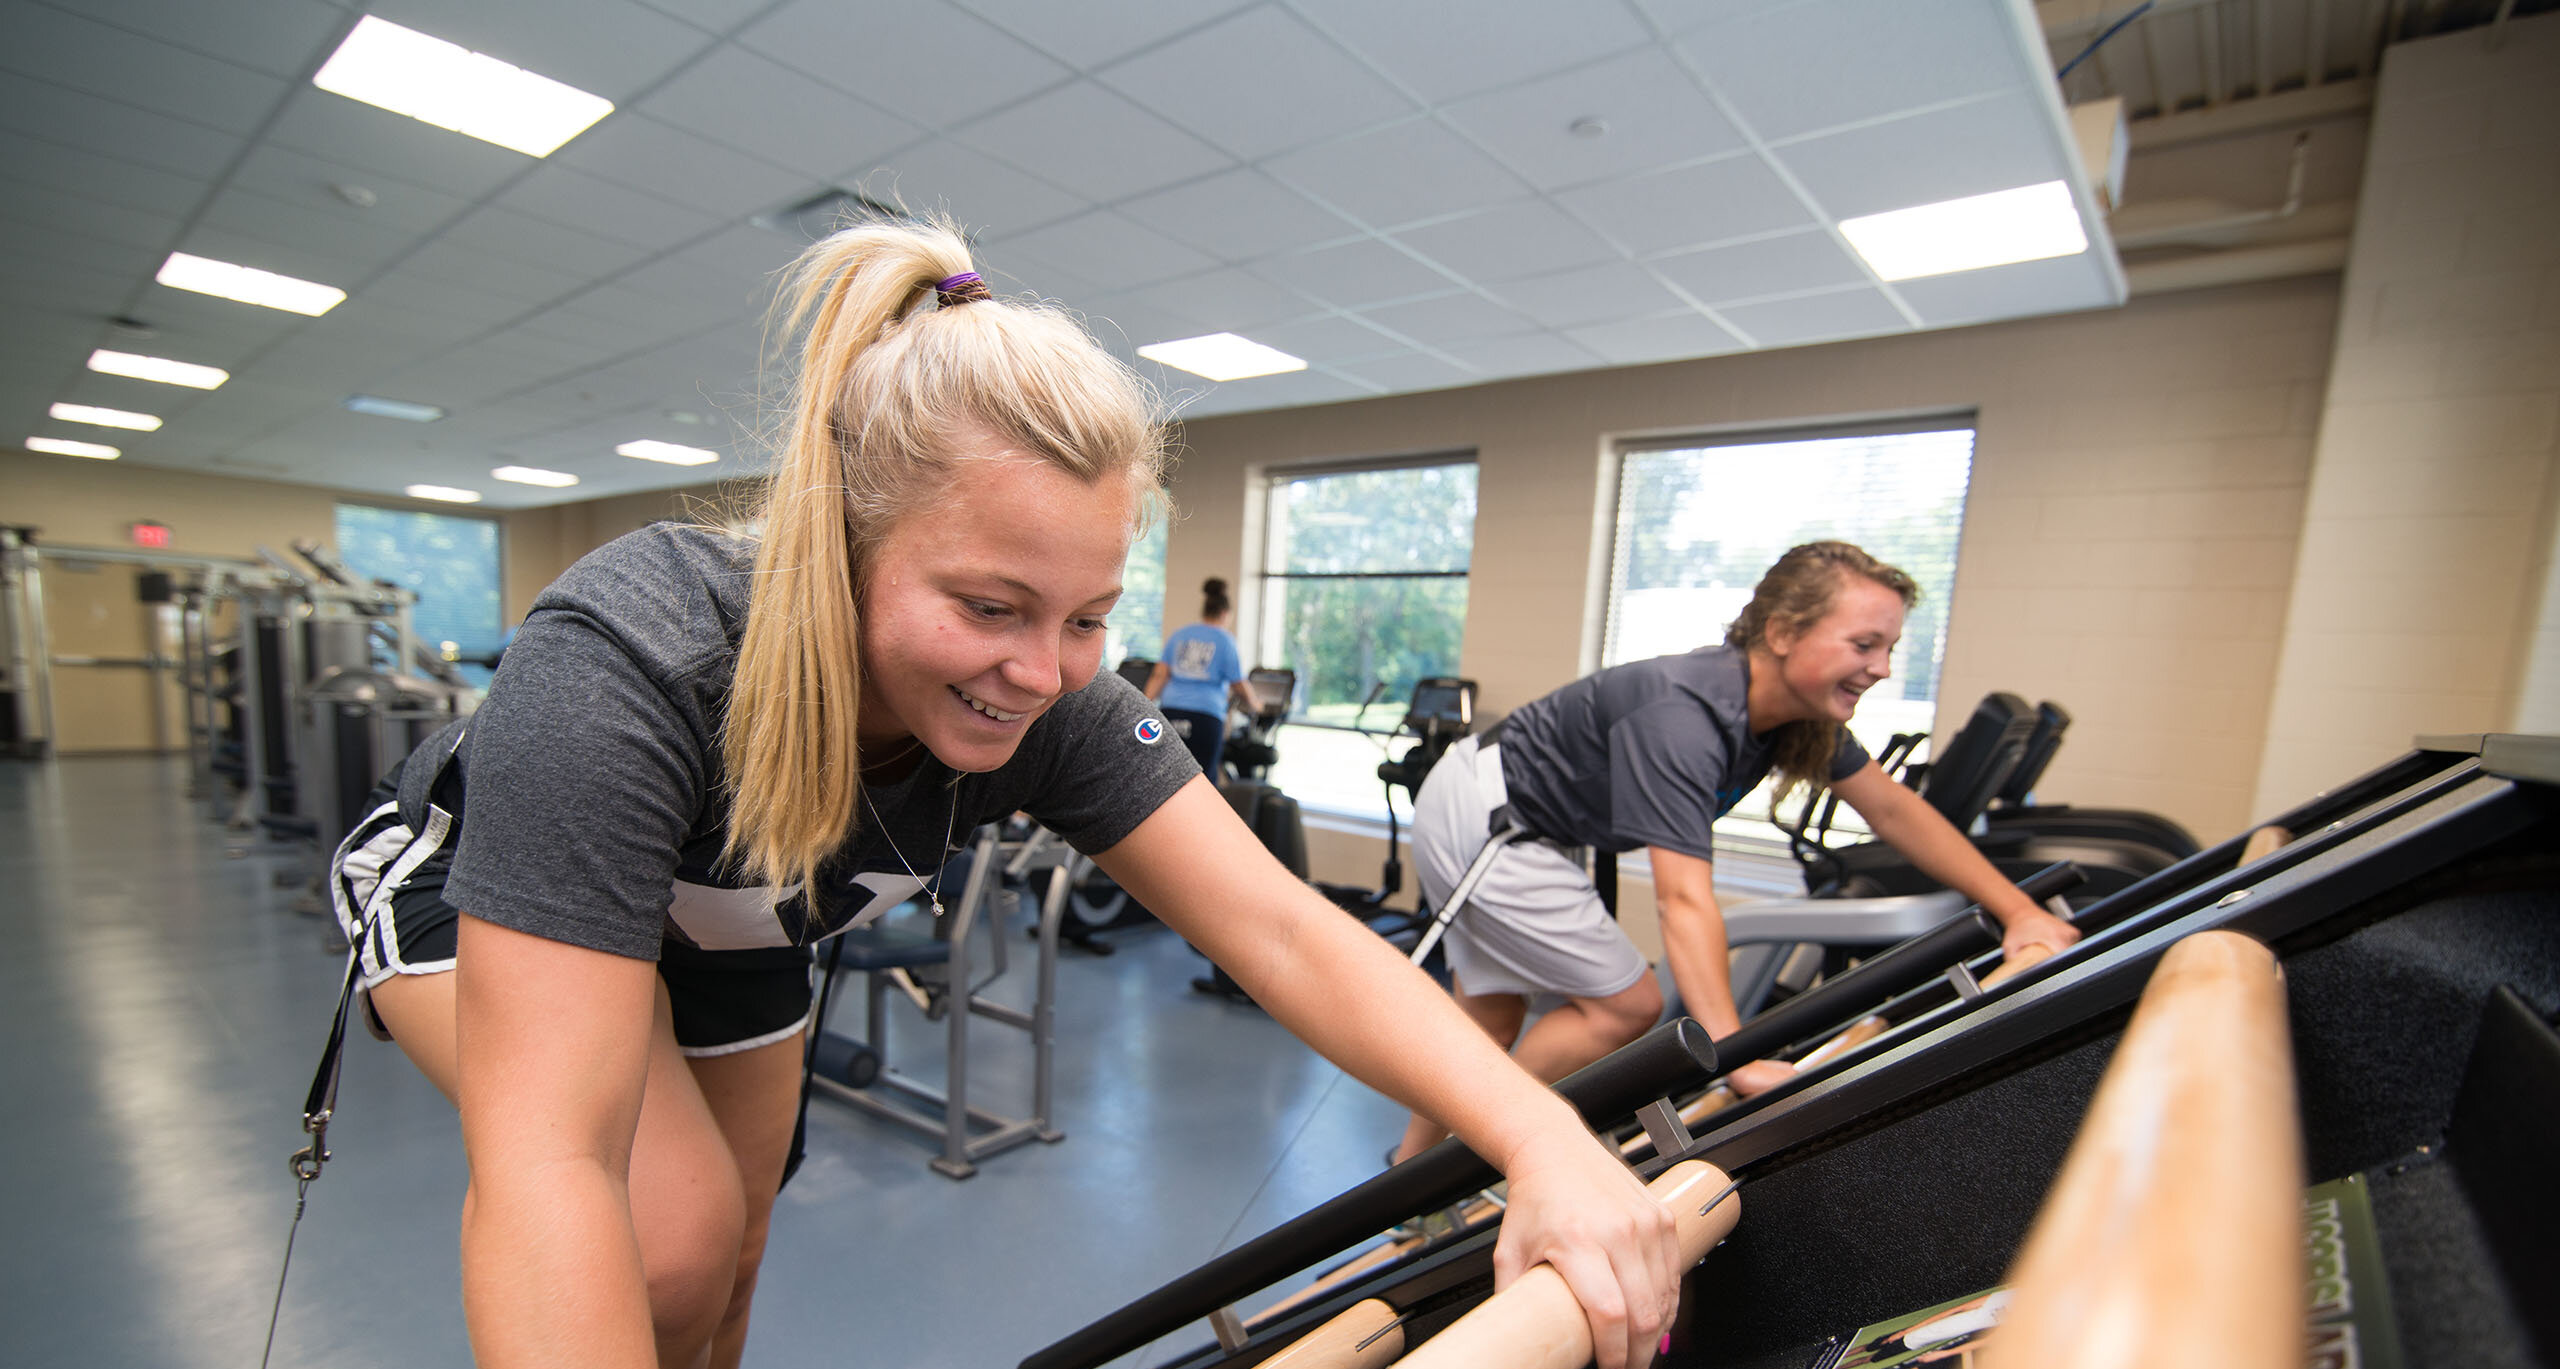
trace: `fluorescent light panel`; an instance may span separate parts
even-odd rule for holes
[[[446,411],[437,406],[359,394],[348,397],[342,403],[344,408],[357,413],[414,422],[433,422],[445,416]]]
[[[1897,281],[2078,254],[2087,249],[2088,239],[2066,182],[2056,180],[2034,185],[1841,221],[1840,230],[1882,280]]]
[[[313,78],[316,87],[539,158],[546,156],[612,111],[612,102],[488,56],[367,15]]]
[[[315,317],[325,314],[346,298],[346,292],[330,286],[258,269],[173,251],[154,278],[163,285],[255,305]]]
[[[636,440],[621,444],[615,449],[618,454],[641,459],[679,465],[696,465],[712,463],[719,459],[719,453],[710,450],[653,440]]]
[[[515,483],[556,488],[573,486],[579,483],[579,477],[573,474],[521,466],[510,465],[494,468],[491,473],[494,478]]]
[[[404,492],[411,497],[442,502],[463,503],[478,503],[483,497],[478,491],[427,484],[415,484],[404,487]]]
[[[121,455],[120,449],[109,445],[70,440],[31,436],[25,440],[25,447],[31,451],[104,460],[115,460]]]
[[[1139,356],[1217,381],[1225,381],[1304,370],[1308,364],[1302,359],[1231,333],[1220,333],[1147,345],[1137,349]]]
[[[94,351],[88,363],[89,369],[103,373],[206,390],[217,389],[229,379],[229,373],[218,368],[103,349]]]
[[[56,420],[147,432],[158,430],[164,422],[159,416],[94,406],[57,402],[50,405],[49,415]]]

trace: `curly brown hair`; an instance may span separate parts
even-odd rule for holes
[[[1911,576],[1847,542],[1824,540],[1793,546],[1764,574],[1743,612],[1726,628],[1725,645],[1747,651],[1768,647],[1770,629],[1782,625],[1790,635],[1801,634],[1830,613],[1846,576],[1855,575],[1894,591],[1907,609],[1917,602],[1920,588]],[[1825,719],[1805,719],[1781,725],[1774,743],[1773,769],[1779,778],[1779,799],[1801,784],[1819,788],[1828,782],[1830,765],[1840,743],[1842,725]]]

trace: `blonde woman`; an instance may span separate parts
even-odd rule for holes
[[[666,524],[609,543],[566,572],[534,605],[478,714],[413,754],[337,859],[339,901],[376,1023],[458,1107],[473,1180],[462,1215],[463,1300],[482,1364],[736,1364],[793,1124],[814,943],[914,895],[940,898],[930,877],[976,824],[1022,809],[1058,831],[1238,979],[1276,1018],[1355,1075],[1441,1121],[1510,1177],[1512,1205],[1496,1264],[1502,1278],[1551,1261],[1585,1302],[1607,1367],[1644,1364],[1678,1293],[1669,1222],[1562,1102],[1509,1062],[1425,977],[1283,870],[1237,820],[1135,687],[1097,668],[1129,541],[1161,493],[1161,440],[1141,384],[1059,312],[990,296],[954,231],[875,223],[835,234],[802,256],[778,308],[801,337],[787,432],[757,541]]]

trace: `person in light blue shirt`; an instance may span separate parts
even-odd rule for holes
[[[1204,582],[1201,621],[1174,631],[1165,642],[1163,658],[1152,670],[1146,689],[1184,740],[1205,773],[1216,779],[1230,701],[1249,710],[1255,706],[1235,639],[1226,626],[1233,608],[1226,580],[1212,577]]]

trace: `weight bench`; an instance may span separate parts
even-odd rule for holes
[[[882,922],[840,933],[826,954],[827,990],[816,1027],[811,1083],[815,1088],[867,1112],[940,1138],[942,1151],[929,1162],[933,1169],[955,1180],[974,1175],[977,1161],[1034,1140],[1054,1144],[1065,1137],[1051,1122],[1056,964],[1060,924],[1069,884],[1065,867],[1073,852],[1061,842],[1022,842],[1007,864],[998,826],[990,826],[978,837],[972,868],[951,917],[948,939]],[[981,996],[968,982],[970,945],[987,902],[998,885],[1045,868],[1051,875],[1039,909],[1037,982],[1029,1012]],[[890,973],[935,964],[951,966],[947,997],[941,1005],[947,1038],[946,1086],[938,1090],[885,1064]],[[1034,1050],[1031,1116],[1007,1117],[968,1102],[968,1030],[971,1017],[985,1017],[1029,1032]],[[865,1041],[858,1041],[827,1029],[835,975],[856,972],[865,977]],[[998,977],[1003,973],[1001,934],[995,940]]]

